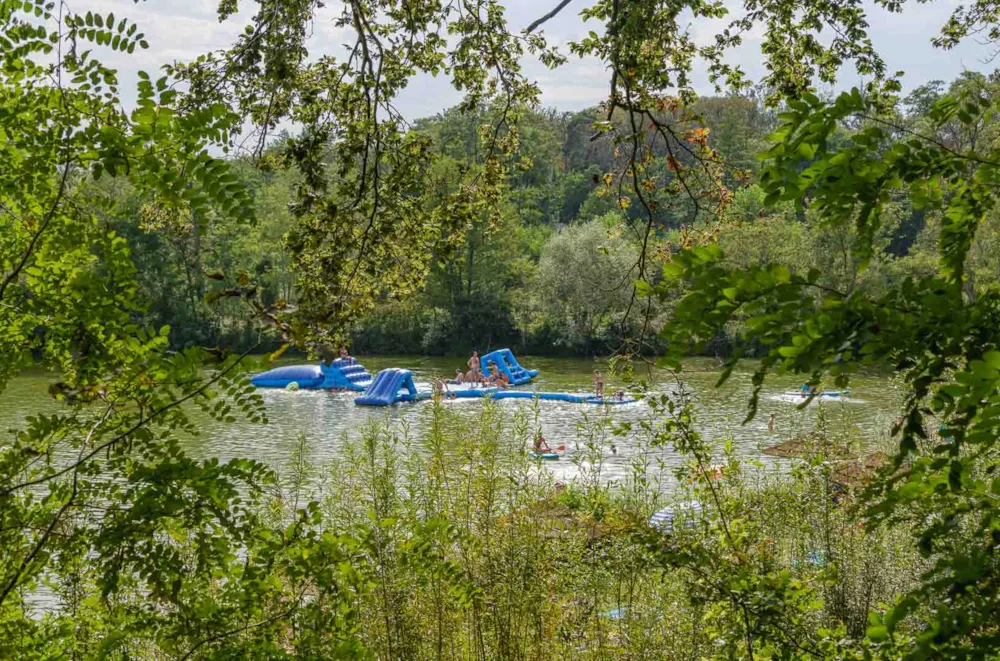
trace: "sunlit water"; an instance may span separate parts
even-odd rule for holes
[[[767,384],[756,418],[745,425],[752,364],[734,374],[724,388],[714,388],[720,372],[715,361],[693,359],[686,364],[682,382],[698,403],[698,427],[705,437],[722,443],[728,437],[739,455],[763,461],[767,467],[782,464],[761,454],[762,448],[816,428],[821,408],[828,428],[859,446],[877,444],[884,439],[898,409],[901,394],[891,378],[867,374],[853,379],[850,397],[827,400],[799,410],[800,397],[785,394],[799,389],[801,382],[789,377],[772,377]],[[317,391],[262,389],[269,421],[266,425],[243,421],[227,424],[200,417],[201,435],[185,440],[189,451],[196,456],[247,457],[264,460],[281,469],[287,466],[301,433],[305,436],[311,464],[320,466],[337,455],[347,439],[357,439],[370,416],[387,420],[398,429],[406,428],[415,437],[427,426],[432,404],[426,401],[377,410],[354,405],[354,394]],[[565,445],[567,450],[561,460],[544,463],[559,479],[572,479],[599,463],[601,480],[617,480],[629,474],[636,460],[658,468],[675,466],[681,459],[670,447],[651,448],[649,435],[639,430],[643,421],[657,422],[648,402],[609,407],[551,401],[506,400],[496,403],[514,419],[522,415],[531,430],[540,428],[550,445]],[[0,429],[5,436],[23,426],[27,415],[56,408],[46,392],[51,376],[40,371],[27,373],[12,382],[0,397]],[[536,381],[521,388],[550,392],[586,392],[591,390],[593,369],[605,370],[605,364],[589,360],[523,357],[518,360],[526,367],[541,369]],[[387,367],[411,368],[419,385],[452,373],[464,362],[453,358],[397,357],[361,357],[361,362],[373,373]],[[621,437],[598,433],[598,448],[584,447],[594,437],[581,429],[593,429],[605,416],[615,423],[633,422],[633,431]],[[678,387],[671,374],[660,372],[647,375],[652,393],[676,392]],[[448,401],[445,405],[473,417],[484,404],[480,399]],[[613,392],[624,385],[608,376],[605,392]],[[776,414],[775,431],[767,430],[770,413]]]

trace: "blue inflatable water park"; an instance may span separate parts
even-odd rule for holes
[[[255,386],[270,388],[288,388],[293,382],[301,389],[315,389],[363,392],[354,401],[358,406],[384,407],[403,402],[414,402],[429,399],[434,395],[430,392],[418,390],[410,370],[395,368],[380,370],[373,379],[364,367],[352,359],[338,359],[329,364],[288,366],[276,368],[254,376],[251,381]],[[527,390],[515,390],[477,384],[447,384],[439,394],[445,398],[533,399],[597,405],[617,405],[633,403],[638,400],[628,396],[599,396],[586,394],[538,392]],[[515,386],[528,384],[538,375],[539,370],[522,367],[509,349],[501,349],[484,355],[479,359],[483,374],[491,374],[491,364]]]
[[[257,375],[250,380],[254,386],[266,388],[286,388],[294,382],[301,389],[314,389],[352,391],[365,391],[372,382],[372,376],[365,368],[354,360],[336,359],[328,365],[321,363],[317,365],[300,365],[279,367]]]

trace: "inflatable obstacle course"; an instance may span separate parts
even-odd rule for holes
[[[430,393],[417,391],[410,371],[396,368],[389,368],[379,372],[364,393],[353,401],[356,405],[367,406],[389,406],[401,402],[410,402],[430,398]]]
[[[328,365],[321,362],[317,365],[300,365],[279,367],[257,375],[251,379],[251,383],[257,387],[278,388],[286,388],[293,383],[298,384],[298,389],[311,389],[365,391],[372,379],[371,374],[361,365],[353,360],[336,359]]]
[[[373,378],[362,365],[353,360],[336,359],[329,364],[284,366],[254,376],[251,381],[255,386],[293,390],[302,389],[346,390],[364,393],[354,400],[360,406],[391,406],[400,402],[420,401],[432,397],[430,392],[417,390],[410,370],[394,368],[382,370]],[[471,384],[449,384],[440,394],[446,398],[532,399],[599,405],[616,405],[633,403],[637,400],[631,397],[598,396],[586,394],[538,392],[505,389]],[[509,349],[503,349],[481,356],[481,365],[484,373],[488,373],[490,363],[494,364],[501,373],[505,374],[512,385],[523,385],[536,377],[540,371],[523,368]]]
[[[489,368],[490,363],[495,364],[499,372],[506,375],[511,385],[522,385],[528,383],[539,374],[539,370],[529,370],[521,366],[509,349],[500,349],[484,355],[480,358],[481,374],[488,376],[492,373]]]
[[[450,384],[440,394],[444,399],[477,398],[500,400],[511,399],[533,399],[597,405],[622,405],[636,402],[636,398],[625,396],[620,399],[613,396],[600,397],[584,394],[537,392],[521,390],[506,390],[494,387],[481,387],[459,384]],[[418,392],[412,384],[412,374],[407,370],[391,368],[378,373],[365,393],[355,400],[356,404],[367,406],[390,406],[401,401],[415,401],[429,398],[432,393]],[[398,394],[401,389],[405,389],[406,393]]]

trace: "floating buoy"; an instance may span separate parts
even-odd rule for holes
[[[288,391],[298,391],[299,389],[299,385],[297,382],[293,381],[287,384],[286,389]]]

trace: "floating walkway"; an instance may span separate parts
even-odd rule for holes
[[[556,393],[525,391],[509,391],[500,390],[491,397],[498,400],[507,399],[534,399],[574,403],[603,405],[617,405],[633,403],[637,401],[634,397],[626,397],[620,399],[613,397],[599,397],[595,395],[589,395],[565,393]]]
[[[417,390],[413,380],[412,371],[392,368],[380,371],[372,383],[362,396],[355,399],[355,404],[362,406],[389,406],[402,402],[410,402],[428,399],[436,394],[444,399],[469,399],[473,398],[498,400],[513,399],[533,399],[597,405],[617,405],[633,403],[638,400],[631,397],[600,397],[578,394],[538,392],[519,390],[506,390],[495,387],[464,387],[455,383],[439,393]]]
[[[293,382],[301,389],[345,390],[358,392],[366,390],[372,382],[372,375],[361,365],[353,360],[338,359],[327,365],[321,362],[317,365],[300,365],[279,367],[257,375],[250,380],[254,386],[268,388],[286,388]]]

